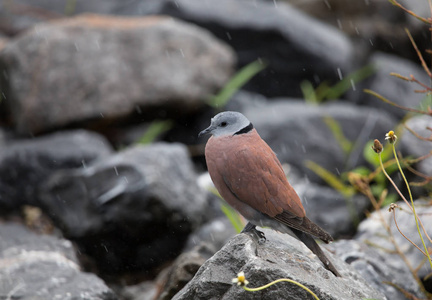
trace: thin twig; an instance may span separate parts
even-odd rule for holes
[[[415,109],[406,107],[403,106],[393,102],[379,94],[373,91],[368,89],[364,89],[363,91],[376,97],[386,103],[401,109],[412,112],[422,114],[428,115],[432,115],[432,112]]]
[[[389,210],[393,212],[393,216],[394,222],[396,226],[397,229],[402,236],[414,246],[421,252],[423,253],[423,255],[427,257],[427,254],[421,249],[411,240],[405,235],[404,235],[400,229],[396,220],[395,212],[397,205],[393,206],[391,205]]]
[[[427,24],[431,24],[432,22],[430,19],[427,19],[419,16],[413,12],[409,10],[403,6],[395,0],[389,0],[393,5],[397,6],[409,14],[421,21]]]
[[[417,133],[409,127],[404,123],[403,126],[411,133],[416,137],[421,140],[425,141],[429,141],[432,142],[432,136],[428,138],[422,136]],[[431,152],[432,154],[432,151]]]
[[[380,160],[380,164],[384,174],[395,189],[404,202],[405,202],[412,212],[414,213],[413,209],[411,205],[404,196],[401,192],[397,186],[385,170],[382,162],[381,155],[379,155]],[[420,224],[425,234],[430,242],[432,243],[432,239],[429,236],[425,228],[424,227],[423,223],[419,218]]]
[[[432,74],[424,59],[413,38],[410,32],[406,27],[405,30],[414,48],[417,53],[418,56],[425,71],[432,80]],[[431,24],[430,22],[429,24]]]

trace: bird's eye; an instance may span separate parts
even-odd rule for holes
[[[221,122],[220,126],[222,127],[226,127],[227,126],[227,122]]]

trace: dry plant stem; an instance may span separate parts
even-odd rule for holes
[[[304,289],[305,290],[315,298],[313,299],[319,300],[315,293],[313,293],[310,289],[296,281],[285,278],[281,278],[281,279],[276,280],[265,285],[260,287],[254,288],[249,288],[245,286],[243,286],[243,287],[246,291],[253,292],[262,290],[267,288],[274,284],[281,282],[287,282],[292,283]]]
[[[409,31],[406,27],[405,30],[414,48],[417,53],[418,56],[425,71],[428,75],[431,79],[432,78],[432,74],[431,71],[427,65],[423,57]],[[430,21],[429,24],[431,24]]]
[[[431,24],[431,20],[429,19],[424,18],[419,16],[413,12],[409,10],[403,6],[395,0],[389,0],[393,5],[397,6],[409,14],[413,16],[419,20],[427,24]]]
[[[413,209],[407,200],[404,196],[400,191],[397,186],[385,170],[384,165],[383,165],[381,156],[379,153],[379,157],[382,170],[384,174],[393,186],[399,195],[402,199],[407,205],[413,213],[414,213]],[[418,219],[423,230],[429,241],[432,243],[432,241],[425,229],[423,224],[421,220],[419,219]]]
[[[396,227],[401,235],[407,240],[421,252],[423,253],[423,255],[427,256],[425,252],[413,242],[405,235],[404,235],[400,229],[396,220],[395,209],[392,209],[393,216],[394,222],[396,226]]]
[[[400,256],[407,266],[415,279],[417,282],[421,282],[420,279],[409,261],[403,252],[399,247],[396,241],[388,223],[387,223],[377,202],[370,189],[369,187],[367,190],[362,192],[370,199],[370,200],[375,209],[378,214],[380,220],[386,231],[390,241],[392,244],[394,248],[396,253]]]
[[[382,283],[387,284],[393,287],[402,293],[406,298],[406,299],[415,300],[422,300],[411,293],[405,290],[399,286],[393,283],[388,281],[385,281]]]
[[[402,109],[406,111],[422,114],[428,115],[432,115],[432,112],[415,109],[402,106],[393,102],[379,94],[373,91],[368,89],[364,89],[364,92],[372,95],[376,97],[386,103],[398,108]]]
[[[416,213],[412,195],[408,182],[400,165],[396,152],[395,147],[395,143],[392,144],[393,149],[393,153],[397,163],[400,172],[404,180],[406,186],[408,190],[412,208],[414,215],[416,223],[416,225],[419,235],[429,261],[432,270],[432,261],[422,235],[421,232],[419,224],[419,219],[417,213]],[[424,232],[427,237],[428,235],[426,231],[422,225],[422,227]]]
[[[417,214],[416,214],[409,186],[407,186],[410,196],[412,204],[412,207],[400,191],[396,185],[387,173],[384,168],[382,162],[381,154],[380,152],[379,157],[380,163],[383,170],[383,172],[387,178],[392,184],[398,193],[412,211],[415,217],[418,232],[420,237],[426,253],[422,252],[423,253],[426,254],[432,269],[432,262],[427,248],[424,242],[421,232],[419,228],[419,220],[422,227],[423,231],[426,235],[428,237],[429,241],[431,240],[426,231],[423,225],[423,224],[418,218]],[[406,184],[408,184],[400,166],[398,159],[397,162],[400,171],[404,179]],[[392,144],[395,157],[397,160],[397,158],[395,150],[394,143]],[[411,271],[412,270],[412,266],[409,266]],[[412,242],[408,239],[408,241]],[[412,273],[415,274],[417,273]]]
[[[421,140],[426,141],[432,141],[432,137],[426,138],[422,136],[421,136],[413,130],[410,128],[405,124],[403,124],[406,129],[416,137]]]
[[[418,84],[419,85],[425,89],[423,90],[415,90],[416,93],[426,93],[432,91],[432,88],[426,84],[422,83],[411,74],[410,77],[402,76],[402,75],[397,73],[391,72],[390,75],[409,82],[413,82]]]

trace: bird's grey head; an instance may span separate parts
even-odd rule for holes
[[[212,134],[216,137],[222,136],[239,134],[246,133],[253,129],[252,123],[242,114],[238,112],[228,111],[224,112],[221,112],[211,119],[211,124],[208,128],[204,130],[199,133],[198,137],[208,134]]]

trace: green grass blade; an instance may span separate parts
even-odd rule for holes
[[[174,126],[173,121],[169,120],[159,121],[161,120],[157,120],[152,122],[144,134],[139,140],[138,143],[144,145],[152,143],[158,137],[163,133],[169,130]]]
[[[324,116],[323,120],[327,126],[331,131],[334,137],[345,154],[348,155],[352,149],[353,147],[353,143],[345,137],[341,127],[339,123],[333,118],[329,116]]]
[[[330,186],[341,193],[343,195],[348,198],[354,195],[356,193],[355,192],[353,188],[349,186],[344,184],[341,180],[341,179],[316,163],[312,161],[308,160],[305,164],[307,168],[311,170],[321,178]]]
[[[245,66],[237,72],[234,76],[222,89],[217,95],[210,98],[208,104],[213,107],[218,108],[224,107],[234,94],[253,77],[258,73],[267,67],[267,64],[259,60],[255,60],[257,61],[252,62]]]

